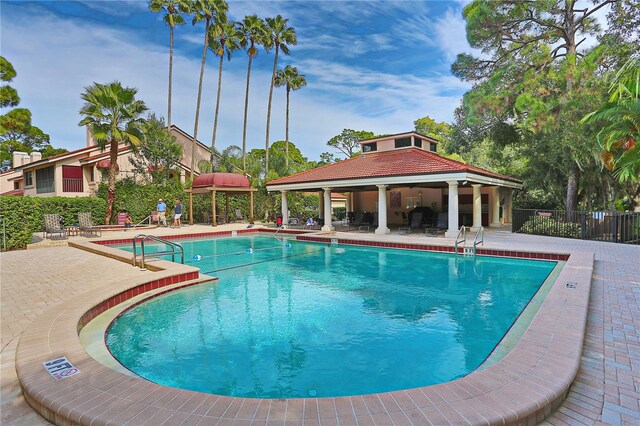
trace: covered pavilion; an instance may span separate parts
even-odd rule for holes
[[[323,230],[333,230],[331,223],[331,192],[347,193],[347,212],[366,211],[377,213],[378,223],[375,234],[390,234],[389,224],[401,224],[407,211],[419,207],[428,207],[435,213],[447,212],[448,224],[445,237],[456,237],[460,226],[470,225],[473,231],[483,226],[497,227],[511,221],[512,198],[513,190],[522,189],[523,182],[514,178],[447,158],[437,154],[437,141],[417,132],[409,132],[360,141],[362,155],[267,182],[267,191],[280,191],[282,198],[282,211],[284,223],[288,223],[287,193],[291,191],[320,192],[320,208],[321,218],[325,218]]]
[[[249,195],[250,199],[249,220],[253,224],[254,217],[253,192],[258,190],[251,187],[249,180],[245,175],[234,173],[209,173],[202,174],[194,178],[191,188],[186,190],[189,194],[189,216],[190,224],[193,224],[193,194],[204,194],[211,193],[212,198],[211,211],[211,220],[212,226],[217,226],[218,220],[216,210],[216,195],[219,191],[225,195],[226,210],[227,218],[229,213],[229,194],[234,195]]]

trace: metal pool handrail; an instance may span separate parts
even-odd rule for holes
[[[483,244],[484,240],[484,228],[480,227],[476,233],[473,244],[474,254],[475,255],[477,245]],[[480,238],[479,242],[478,238]]]
[[[145,269],[145,256],[153,257],[157,257],[165,255],[171,255],[174,262],[175,260],[176,249],[180,250],[181,258],[181,263],[184,264],[184,251],[182,245],[170,241],[165,239],[145,234],[138,234],[132,238],[133,251],[132,262],[133,266],[137,266],[137,259],[136,242],[140,239],[141,249],[140,269]],[[145,240],[151,240],[169,245],[170,250],[154,252],[147,255],[145,253],[145,245],[144,247]]]
[[[458,245],[459,243],[463,243],[463,250],[466,243],[466,227],[462,226],[459,231],[456,237],[455,246],[455,254],[459,253],[458,252]]]

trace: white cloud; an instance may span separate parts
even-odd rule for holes
[[[50,134],[53,146],[73,150],[85,145],[85,131],[78,126],[82,91],[93,82],[108,82],[115,79],[139,89],[139,96],[152,110],[166,117],[166,102],[168,59],[167,46],[146,42],[126,31],[40,13],[3,19],[3,54],[15,65],[18,75],[13,84],[22,98],[21,106],[32,110],[34,124]],[[440,74],[430,78],[406,74],[397,75],[373,71],[362,66],[342,65],[329,60],[297,59],[296,63],[310,82],[309,86],[291,94],[290,138],[309,159],[317,159],[321,152],[329,150],[325,142],[345,128],[368,130],[378,133],[395,133],[411,129],[416,118],[428,115],[440,121],[451,120],[453,111],[467,85],[450,76]],[[246,75],[246,55],[239,54],[229,63],[225,62],[221,107],[218,129],[218,147],[223,148],[231,144],[241,145]],[[186,56],[177,51],[174,58],[173,103],[173,123],[189,133],[193,132],[197,86],[200,63],[200,55]],[[263,148],[265,143],[266,108],[273,56],[261,54],[254,62],[251,79],[248,136],[248,148]],[[217,78],[217,61],[210,56],[205,75],[198,137],[208,145],[211,139]],[[275,88],[271,125],[271,141],[285,138],[285,98],[283,89]],[[166,28],[158,24],[158,31],[165,33]],[[384,46],[384,40],[378,40],[379,45]]]
[[[444,15],[438,18],[435,22],[434,29],[436,40],[436,44],[444,54],[447,60],[453,62],[458,54],[463,53],[468,53],[478,57],[481,53],[479,50],[471,48],[466,38],[466,23],[460,10],[448,8]]]
[[[145,10],[148,6],[148,2],[145,0],[76,0],[77,2],[82,4],[89,8],[99,12],[118,17],[125,17],[137,12],[140,10]]]

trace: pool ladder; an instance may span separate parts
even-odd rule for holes
[[[172,255],[172,261],[175,262],[175,255],[179,253],[175,251],[178,250],[181,256],[181,263],[184,264],[184,249],[180,244],[161,238],[145,234],[139,234],[132,238],[133,251],[132,262],[133,266],[137,266],[138,260],[136,244],[139,240],[141,246],[140,265],[140,269],[145,271],[145,261],[146,257],[158,257],[166,255]],[[169,249],[150,253],[145,253],[145,240],[150,240],[165,244],[170,247]]]
[[[473,247],[466,247],[466,227],[462,226],[459,231],[456,238],[454,251],[455,255],[459,253],[458,249],[458,245],[462,242],[462,254],[466,256],[476,255],[477,245],[483,245],[484,239],[484,228],[480,227],[477,231],[474,237],[473,243]]]

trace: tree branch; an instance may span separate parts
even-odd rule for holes
[[[530,20],[544,27],[548,27],[558,29],[556,30],[564,31],[564,29],[562,26],[550,22],[546,22],[534,17],[533,12],[530,8],[528,11]]]
[[[584,38],[576,44],[576,48],[582,43],[586,40],[586,37]]]
[[[583,16],[579,18],[576,22],[576,27],[582,23],[586,18],[590,16],[603,7],[609,4],[615,3],[618,0],[605,0],[604,2],[595,7],[589,11],[583,14]]]

